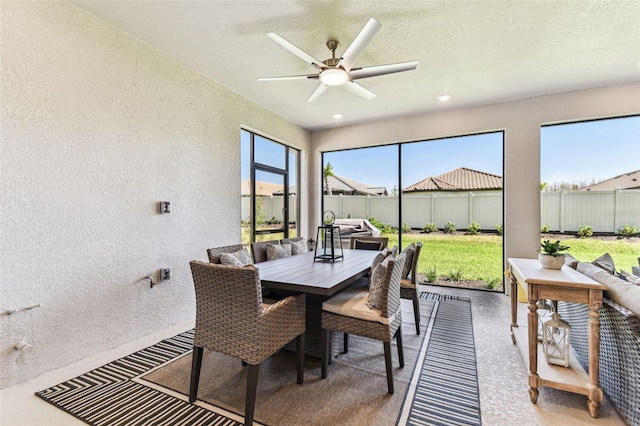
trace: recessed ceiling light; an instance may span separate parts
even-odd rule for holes
[[[336,119],[340,119],[342,118],[342,114],[336,113],[337,114],[333,114],[333,118]]]
[[[438,100],[443,101],[447,101],[449,100],[451,96],[447,94],[443,94],[443,95],[438,96]]]

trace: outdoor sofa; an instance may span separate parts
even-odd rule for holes
[[[580,262],[565,254],[567,260],[565,264],[575,268],[579,272],[599,282],[607,287],[604,293],[603,307],[599,310],[600,320],[600,340],[599,376],[600,386],[621,415],[625,418],[626,422],[632,425],[640,425],[640,286],[633,283],[633,277],[616,272],[612,262],[609,271],[598,266],[599,262]],[[558,302],[558,312],[571,326],[571,343],[579,363],[588,372],[588,328],[589,310],[587,305],[569,302]]]
[[[349,248],[351,236],[370,237],[380,237],[381,231],[374,226],[368,219],[350,219],[336,219],[333,225],[339,226],[343,248]]]

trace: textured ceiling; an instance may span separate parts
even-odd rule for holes
[[[74,1],[72,2],[171,56],[231,90],[296,124],[314,130],[442,110],[474,106],[546,94],[640,81],[640,2],[617,0],[599,1],[489,1],[286,1]],[[361,85],[377,94],[373,100],[365,100],[339,87],[331,87],[314,103],[306,101],[317,85],[317,80],[259,82],[259,77],[315,73],[314,68],[267,37],[266,33],[275,32],[316,58],[323,60],[332,56],[325,44],[328,39],[337,39],[341,44],[336,54],[342,54],[370,17],[376,18],[383,26],[354,66],[360,67],[416,60],[420,61],[417,70],[358,80]],[[448,102],[437,101],[437,96],[446,93],[452,96]],[[342,113],[343,119],[334,120],[333,113]]]

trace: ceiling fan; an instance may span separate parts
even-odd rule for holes
[[[306,102],[313,102],[330,86],[341,86],[353,93],[367,99],[373,99],[376,95],[353,80],[412,70],[417,67],[418,61],[373,66],[361,68],[353,68],[354,64],[382,26],[376,19],[371,18],[339,59],[335,57],[335,52],[339,44],[337,40],[328,40],[327,46],[332,53],[332,57],[324,61],[320,61],[277,34],[273,33],[266,34],[272,39],[283,47],[313,66],[318,70],[317,74],[259,78],[260,81],[273,81],[311,79],[319,79],[319,84]]]

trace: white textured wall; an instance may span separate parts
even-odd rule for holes
[[[589,90],[570,92],[462,110],[456,110],[388,121],[316,132],[312,134],[313,160],[310,164],[310,212],[320,212],[321,185],[320,178],[321,152],[347,148],[445,137],[498,130],[505,130],[504,163],[504,186],[505,208],[504,236],[506,257],[535,257],[540,235],[540,125],[545,124],[635,114],[640,113],[640,84],[628,84]],[[320,213],[314,213],[310,226],[317,226]]]
[[[244,125],[302,149],[308,149],[309,133],[262,109],[80,9],[65,2],[2,2],[1,7],[1,48],[0,231],[0,312],[40,303],[43,307],[10,315],[0,314],[0,356],[2,388],[194,317],[195,303],[188,261],[192,259],[206,259],[206,247],[240,242],[240,128]],[[173,279],[152,289],[139,279],[164,267],[172,267]],[[12,346],[23,336],[34,348],[19,356]],[[157,214],[157,201],[171,200],[173,209],[169,215]]]

